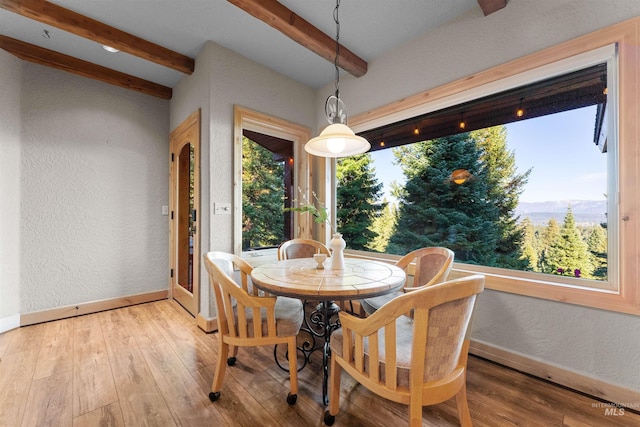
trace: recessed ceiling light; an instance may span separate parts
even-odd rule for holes
[[[118,49],[105,45],[101,46],[107,51],[113,53],[118,53],[119,51]]]

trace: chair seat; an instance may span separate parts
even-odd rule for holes
[[[275,314],[277,325],[277,334],[280,336],[293,336],[297,335],[304,319],[304,311],[302,301],[296,298],[278,297],[275,306]]]
[[[281,337],[297,335],[303,321],[304,317],[303,305],[300,299],[283,297],[278,297],[274,308],[276,323],[276,334]],[[248,333],[250,337],[255,336],[253,329],[253,314],[252,310],[246,310],[248,327]],[[263,336],[267,336],[267,321],[266,310],[261,310],[262,318],[262,332]],[[237,321],[237,313],[235,313]]]
[[[404,291],[396,291],[391,293],[375,297],[364,299],[360,301],[362,307],[367,314],[372,314],[385,304],[395,298],[404,294]]]

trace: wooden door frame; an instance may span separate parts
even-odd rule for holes
[[[169,141],[170,153],[169,157],[170,215],[170,245],[169,252],[170,266],[169,289],[170,298],[176,300],[196,318],[200,310],[200,219],[202,215],[200,207],[200,161],[201,139],[201,111],[198,109],[177,126],[170,134]],[[178,153],[175,146],[180,144],[185,139],[189,139],[194,146],[194,208],[196,212],[196,230],[193,243],[193,251],[192,278],[193,286],[191,294],[176,283],[177,277],[177,213],[177,198],[175,182],[177,170],[177,157]]]

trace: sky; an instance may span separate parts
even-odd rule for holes
[[[606,186],[606,157],[593,142],[593,137],[596,107],[592,106],[556,114],[507,124],[507,143],[510,151],[514,152],[518,173],[522,173],[532,167],[532,171],[519,202],[536,202],[566,200],[605,200]],[[388,201],[394,200],[390,195],[390,183],[395,180],[399,183],[404,183],[404,177],[399,167],[392,164],[395,159],[390,149],[371,152],[378,179],[383,182],[385,195]]]

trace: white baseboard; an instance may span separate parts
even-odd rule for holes
[[[110,299],[86,302],[84,303],[23,314],[20,317],[20,326],[24,326],[71,317],[134,305],[168,298],[168,290],[161,290],[152,292]]]
[[[634,390],[607,383],[601,380],[578,373],[534,359],[529,358],[520,354],[511,352],[502,348],[474,340],[471,340],[469,353],[514,369],[584,393],[609,402],[620,404],[628,404],[632,402],[640,402],[640,391]]]
[[[15,314],[4,318],[0,318],[0,333],[3,333],[12,329],[18,328],[20,325],[20,316],[19,314]]]

